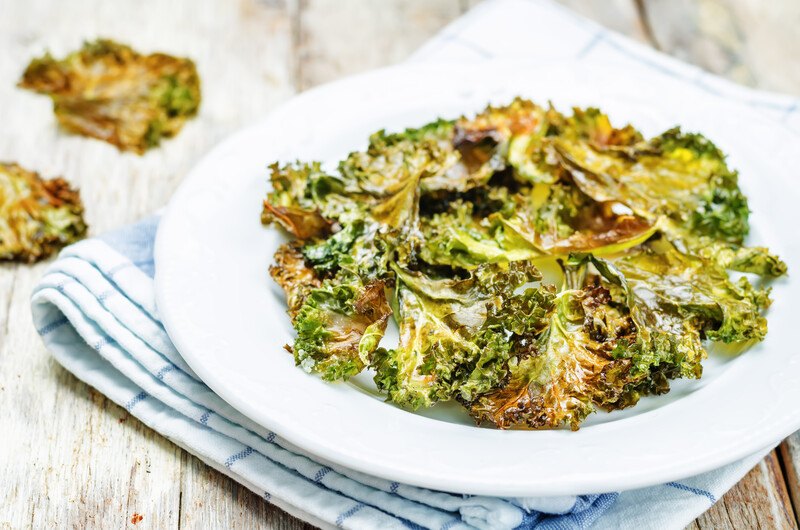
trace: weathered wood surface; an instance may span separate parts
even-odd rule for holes
[[[800,88],[800,63],[797,58],[800,35],[797,30],[800,20],[800,1],[724,0],[640,0],[653,32],[654,44],[664,51],[716,73],[747,85],[796,94]]]
[[[0,0],[0,160],[15,160],[48,176],[62,175],[81,187],[94,234],[131,222],[163,205],[194,161],[221,138],[257,118],[295,92],[341,76],[400,61],[434,33],[480,0],[177,0],[170,2],[114,1]],[[51,361],[34,330],[29,316],[29,293],[46,265],[0,267],[0,426],[0,528],[53,527],[122,528],[307,528],[158,435]],[[117,38],[145,51],[159,49],[194,57],[205,81],[203,112],[174,140],[143,157],[120,155],[110,146],[57,133],[47,100],[13,88],[26,60],[48,47],[58,54],[78,45],[82,39],[103,35]],[[756,86],[800,94],[800,66],[795,55],[800,46],[800,3],[793,0],[762,2],[753,0],[561,0],[565,4],[611,28],[732,79]],[[800,492],[800,436],[795,435],[755,468],[690,528],[794,528]]]
[[[782,471],[779,457],[774,450],[749,473],[717,503],[687,528],[692,529],[724,529],[737,530],[743,528],[789,529],[797,528],[797,522]]]

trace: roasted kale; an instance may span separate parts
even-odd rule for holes
[[[399,404],[417,408],[455,397],[468,402],[501,383],[505,377],[513,343],[509,338],[517,331],[522,334],[541,325],[553,294],[545,288],[529,288],[518,294],[514,290],[532,281],[541,279],[538,270],[528,262],[519,261],[509,265],[481,265],[465,278],[442,278],[416,271],[406,271],[395,265],[395,300],[400,339],[396,348],[377,350],[371,364],[376,372],[375,380],[379,389],[387,391],[391,400]]]
[[[65,246],[82,238],[88,229],[83,217],[83,207],[78,192],[70,187],[66,181],[60,178],[44,180],[37,174],[12,163],[0,163],[0,257],[1,261],[19,261],[31,263],[48,257]]]
[[[125,45],[109,40],[100,40],[85,43],[82,48],[58,60],[47,54],[30,62],[19,83],[20,87],[51,96],[55,114],[60,124],[69,131],[107,141],[120,149],[142,153],[148,148],[158,145],[162,138],[176,135],[187,119],[197,114],[200,102],[200,81],[194,64],[191,60],[158,53],[142,55]]]
[[[331,172],[315,161],[271,166],[271,184],[261,221],[279,224],[297,239],[279,249],[271,274],[284,289],[297,337],[291,349],[299,366],[328,380],[346,379],[369,367],[377,385],[397,405],[414,409],[456,399],[479,422],[503,428],[577,428],[590,412],[631,407],[644,395],[668,392],[670,378],[700,378],[708,342],[748,344],[765,338],[769,290],[763,282],[786,274],[786,264],[763,247],[744,247],[750,213],[735,170],[729,168],[721,151],[705,137],[675,128],[648,140],[630,125],[617,129],[599,109],[574,109],[571,115],[518,98],[505,107],[489,107],[475,117],[438,121],[399,133],[375,132],[365,150],[351,153]],[[399,329],[399,343],[389,345],[383,337],[391,316]],[[558,271],[557,276],[544,278],[540,270]]]

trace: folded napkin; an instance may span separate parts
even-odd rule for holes
[[[506,499],[433,491],[373,477],[315,461],[313,457],[238,413],[206,387],[185,363],[164,330],[155,307],[153,244],[159,219],[155,217],[98,238],[83,241],[64,250],[35,288],[32,298],[33,320],[48,349],[64,367],[123,407],[141,421],[290,514],[324,528],[554,528],[681,528],[709,507],[765,455],[768,450],[712,472],[693,478],[629,492],[567,497]],[[754,92],[716,79],[610,33],[547,1],[495,0],[484,3],[447,28],[415,56],[415,60],[429,60],[506,57],[525,52],[528,59],[539,49],[563,51],[568,43],[575,55],[588,59],[605,45],[642,69],[641,75],[671,75],[734,100],[756,107],[777,122],[800,129],[795,100]]]
[[[244,417],[206,387],[183,361],[160,323],[154,301],[153,246],[158,219],[152,218],[106,235],[78,243],[63,250],[32,293],[34,324],[55,358],[67,369],[129,411],[147,425],[289,513],[322,527],[367,528],[585,528],[594,523],[611,527],[681,526],[703,511],[763,457],[763,453],[701,477],[632,492],[572,497],[504,499],[430,491],[315,462],[312,457]]]

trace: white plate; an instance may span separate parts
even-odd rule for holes
[[[549,99],[564,111],[572,104],[601,106],[617,124],[629,120],[650,135],[677,124],[705,133],[730,154],[730,163],[741,171],[741,184],[751,200],[753,233],[750,242],[767,245],[788,261],[792,274],[800,269],[797,223],[800,195],[792,173],[800,164],[794,151],[797,139],[787,131],[746,112],[735,111],[698,91],[663,77],[633,80],[582,66],[464,65],[397,66],[336,82],[299,95],[253,127],[236,134],[205,157],[184,180],[160,226],[156,248],[156,284],[159,309],[170,336],[193,369],[217,393],[243,413],[290,442],[327,461],[370,474],[415,485],[464,493],[517,496],[577,494],[629,489],[682,478],[721,466],[770,445],[800,427],[800,368],[797,355],[799,283],[787,280],[776,282],[767,340],[736,358],[713,353],[701,381],[679,381],[666,396],[646,399],[629,411],[595,415],[578,431],[504,431],[476,427],[453,407],[435,407],[428,416],[407,412],[384,402],[364,374],[355,383],[327,383],[298,369],[282,346],[293,339],[281,291],[266,274],[274,250],[281,240],[278,229],[263,229],[258,220],[267,187],[266,165],[276,160],[315,159],[332,163],[354,149],[364,147],[370,131],[419,125],[438,116],[453,117],[522,95],[543,103]]]

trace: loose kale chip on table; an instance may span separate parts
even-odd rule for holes
[[[125,45],[103,39],[88,43],[59,61],[48,54],[33,60],[26,69],[19,84],[20,87],[48,95],[52,98],[56,116],[60,124],[69,131],[107,141],[120,149],[141,153],[158,144],[162,138],[176,136],[187,119],[197,114],[200,102],[200,81],[194,64],[191,60],[158,53],[142,55]]]
[[[670,378],[700,378],[708,342],[747,344],[764,339],[768,328],[762,312],[771,304],[764,281],[784,274],[787,266],[765,248],[742,246],[748,231],[748,203],[721,151],[703,136],[674,129],[648,140],[630,125],[616,129],[599,109],[573,109],[571,116],[518,98],[506,107],[489,107],[472,119],[441,120],[396,134],[375,132],[366,150],[352,153],[329,173],[317,162],[270,166],[272,190],[265,201],[261,221],[280,225],[297,239],[279,248],[270,274],[285,291],[297,338],[289,348],[299,366],[328,380],[345,380],[366,368],[374,369],[376,385],[396,404],[412,409],[458,400],[476,420],[505,428],[577,428],[590,412],[632,407],[642,395],[667,393]],[[395,347],[380,346],[390,317],[398,323],[399,341]],[[555,284],[542,280],[541,267],[559,263],[562,277]],[[733,279],[731,270],[761,277],[755,286],[745,274]]]
[[[67,182],[60,178],[43,181],[38,174],[11,163],[0,163],[0,261],[19,261],[32,263],[48,257],[63,247],[80,239],[85,235],[87,228],[83,218],[83,208],[78,191],[70,188]]]

